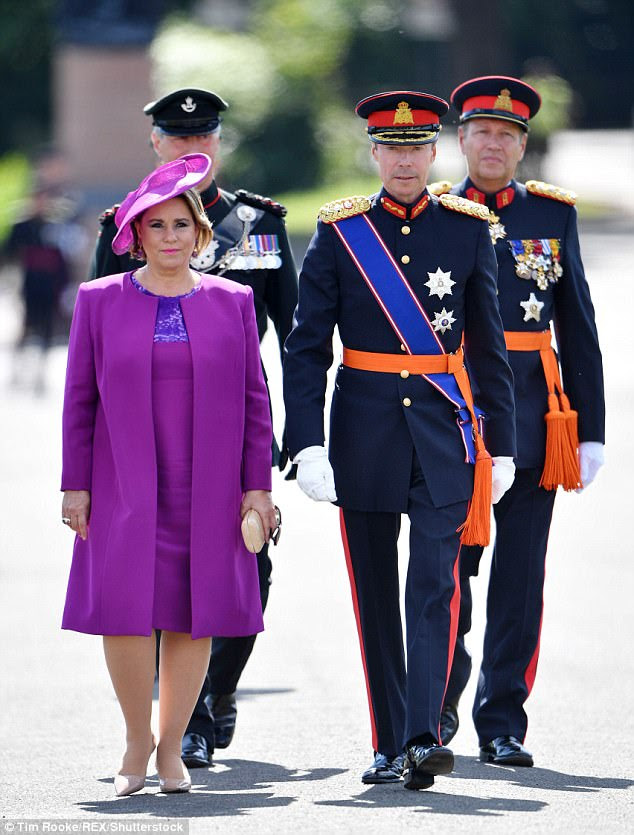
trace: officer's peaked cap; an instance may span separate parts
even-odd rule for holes
[[[356,106],[355,111],[360,117],[368,120],[367,132],[373,142],[381,144],[391,144],[414,145],[432,143],[436,141],[441,127],[439,118],[447,113],[449,105],[445,100],[430,94],[411,91],[391,91],[371,95],[361,100]]]
[[[468,80],[456,88],[451,95],[451,102],[460,114],[460,122],[463,123],[474,118],[494,118],[512,122],[527,130],[528,122],[539,110],[542,98],[532,86],[516,78],[503,76],[486,76]]]
[[[215,130],[221,122],[220,113],[228,108],[228,103],[215,93],[207,90],[192,88],[186,88],[173,91],[155,101],[148,103],[144,108],[144,113],[153,118],[153,124],[167,134],[181,136],[206,134]]]

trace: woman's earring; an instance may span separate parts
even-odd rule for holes
[[[197,249],[195,248],[192,253],[192,256],[190,257],[194,258],[198,257],[199,254]]]

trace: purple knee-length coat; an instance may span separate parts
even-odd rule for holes
[[[151,635],[152,627],[157,501],[157,472],[152,404],[152,350],[158,298],[137,292],[127,274],[108,276],[80,286],[71,327],[63,413],[63,457],[62,490],[90,490],[91,508],[87,541],[76,536],[62,627],[92,634],[117,635]],[[271,424],[268,398],[261,367],[257,329],[251,289],[219,277],[203,276],[201,291],[180,301],[190,343],[193,369],[193,434],[191,544],[192,637],[249,635],[263,630],[256,557],[247,551],[241,539],[239,510],[243,491],[255,489],[271,490]],[[174,426],[174,432],[187,431],[184,427]]]

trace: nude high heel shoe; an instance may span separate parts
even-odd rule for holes
[[[115,775],[114,782],[115,793],[117,797],[121,797],[130,795],[138,791],[144,787],[146,778],[145,775]]]
[[[115,793],[117,797],[129,796],[145,787],[146,775],[118,774],[114,778],[114,783]],[[148,760],[156,747],[156,743],[154,737],[152,739],[152,747],[148,755]]]
[[[183,769],[186,775],[182,778],[163,778],[159,773],[159,791],[163,793],[178,793],[189,792],[191,789],[191,781],[189,773],[183,764]]]

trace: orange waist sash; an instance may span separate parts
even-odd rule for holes
[[[454,354],[420,355],[375,353],[343,348],[343,364],[348,367],[360,370],[389,373],[398,373],[406,376],[403,372],[410,374],[455,373],[460,371],[464,364],[464,354],[461,346]]]
[[[405,379],[411,374],[418,375],[441,373],[449,373],[453,375],[470,414],[476,453],[473,494],[467,521],[458,529],[461,533],[461,542],[466,545],[487,545],[489,541],[492,473],[492,462],[481,435],[475,412],[472,392],[468,375],[464,363],[464,355],[462,346],[453,354],[424,355],[375,353],[343,348],[343,366],[365,371],[400,374]]]
[[[540,485],[546,489],[556,489],[560,484],[567,490],[575,489],[581,485],[578,456],[578,413],[571,408],[569,400],[563,390],[557,358],[551,344],[551,331],[547,330],[542,332],[504,332],[507,351],[539,351],[548,392],[548,411],[545,417],[547,427],[545,461]]]

